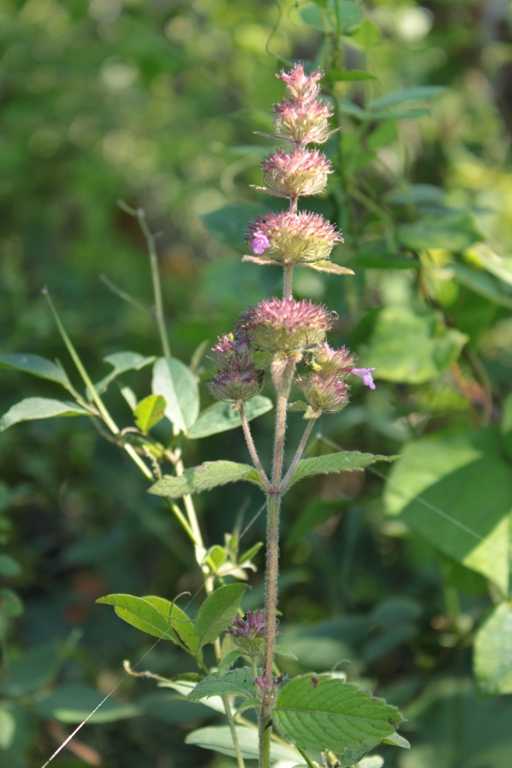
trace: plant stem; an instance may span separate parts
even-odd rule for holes
[[[284,277],[283,298],[288,299],[292,298],[292,281],[293,265],[285,265],[284,268]]]
[[[248,449],[254,464],[260,475],[263,482],[266,487],[267,491],[270,491],[270,482],[260,461],[252,436],[249,424],[246,417],[243,403],[240,403],[238,408],[241,420],[243,430]]]
[[[308,440],[313,429],[316,419],[310,419],[307,425],[304,433],[291,464],[283,480],[280,485],[280,489],[281,493],[284,493],[290,480],[294,470],[301,458]]]
[[[97,391],[82,362],[56,311],[48,291],[45,287],[43,292],[60,334],[77,369],[85,385],[88,389],[92,399],[107,426],[114,435],[120,435],[120,430],[108,411]],[[137,465],[149,480],[154,480],[153,473],[142,460],[131,445],[123,443],[123,448]]]
[[[150,264],[153,284],[153,290],[155,302],[155,314],[158,326],[164,357],[171,358],[171,351],[165,325],[161,285],[157,255],[155,245],[156,238],[147,225],[145,211],[141,208],[133,209],[121,200],[117,203],[128,214],[136,217],[142,232],[146,240],[150,260]]]

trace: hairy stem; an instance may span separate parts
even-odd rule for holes
[[[310,419],[307,425],[304,433],[291,464],[283,480],[280,485],[280,489],[281,493],[284,493],[295,469],[303,454],[306,445],[317,419]]]
[[[260,475],[263,482],[268,490],[270,490],[270,483],[265,471],[260,461],[252,436],[249,423],[246,417],[243,403],[239,403],[239,411],[244,435],[250,455],[254,464]]]
[[[284,268],[284,277],[283,298],[288,299],[292,298],[292,281],[293,265],[286,265]]]

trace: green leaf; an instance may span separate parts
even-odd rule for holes
[[[36,355],[30,354],[10,354],[6,355],[0,355],[0,368],[5,368],[14,369],[29,373],[41,378],[53,381],[67,388],[69,384],[68,378],[62,369],[54,363],[46,359]]]
[[[0,576],[12,577],[21,574],[21,567],[19,563],[15,559],[10,556],[6,554],[0,554]]]
[[[80,723],[87,717],[89,723],[102,723],[113,722],[133,717],[141,714],[141,710],[137,706],[118,702],[110,696],[107,700],[103,694],[86,685],[63,685],[47,696],[35,702],[35,711],[41,718],[52,719],[69,724]],[[89,718],[90,713],[101,704],[99,710]]]
[[[503,594],[507,594],[509,579],[510,559],[509,531],[512,506],[512,483],[509,464],[504,460],[498,428],[494,426],[457,435],[421,439],[406,446],[402,458],[392,469],[387,482],[384,498],[386,513],[392,517],[398,517],[442,552],[452,559],[492,580]]]
[[[324,9],[312,4],[313,5],[308,5],[300,10],[300,15],[302,19],[307,25],[324,32],[333,32],[336,28],[336,18],[331,10]]]
[[[500,430],[505,450],[507,453],[510,459],[512,459],[512,392],[505,400],[502,411]]]
[[[398,241],[404,246],[413,250],[440,249],[456,252],[462,251],[477,242],[483,239],[484,235],[470,212],[456,212],[423,216],[412,223],[399,225],[396,232]]]
[[[181,431],[186,432],[195,423],[199,410],[199,393],[197,383],[189,368],[182,362],[174,358],[169,359],[159,358],[153,367],[152,394],[164,396],[166,403],[165,414],[175,427]]]
[[[467,288],[497,304],[512,309],[512,292],[507,285],[493,275],[483,271],[472,268],[462,264],[454,263],[450,263],[449,268],[458,282]]]
[[[22,614],[24,610],[24,607],[22,602],[18,595],[12,590],[7,588],[0,588],[0,614],[1,614],[10,618],[14,618]]]
[[[506,695],[512,693],[512,605],[506,601],[495,606],[476,634],[474,652],[474,669],[480,694],[490,696]]]
[[[434,185],[426,184],[411,184],[391,190],[383,196],[388,204],[400,206],[408,205],[419,206],[423,205],[430,206],[444,206],[446,196],[446,192],[441,188]]]
[[[243,652],[239,649],[235,649],[227,653],[222,659],[219,665],[217,673],[219,677],[225,674],[230,667],[240,658],[243,656]]]
[[[129,624],[153,636],[171,641],[179,645],[184,645],[195,655],[198,650],[198,644],[194,630],[194,626],[190,619],[177,605],[158,597],[150,596],[142,598],[124,594],[114,594],[99,599],[95,602],[114,606],[116,614]]]
[[[198,701],[203,698],[214,696],[232,695],[239,696],[246,698],[254,697],[255,693],[254,672],[248,667],[242,668],[230,671],[220,676],[216,674],[212,674],[202,680],[191,692],[188,698],[192,701]]]
[[[350,43],[355,43],[366,50],[370,48],[382,38],[382,34],[381,31],[376,24],[369,19],[364,19],[359,26],[356,31],[352,32]]]
[[[361,357],[360,365],[376,367],[376,377],[384,380],[417,384],[432,380],[448,369],[451,363],[457,360],[468,337],[456,329],[446,329],[441,315],[427,310],[418,315],[407,306],[391,305],[376,311],[373,317],[373,326],[367,344],[366,352]]]
[[[212,236],[219,242],[223,244],[238,247],[243,245],[245,238],[245,234],[249,222],[259,214],[265,212],[263,207],[256,205],[233,204],[204,215],[201,218],[204,224]]]
[[[32,750],[34,736],[37,726],[36,719],[32,713],[27,707],[12,701],[2,701],[0,705],[0,753],[2,757],[2,762],[10,768],[24,768],[27,764],[27,753]]]
[[[347,70],[347,69],[340,68],[340,69],[329,71],[326,77],[326,80],[334,82],[344,81],[349,82],[373,80],[379,79],[374,75],[364,70],[354,69]]]
[[[15,424],[26,421],[37,420],[57,417],[78,416],[91,416],[91,412],[80,406],[75,403],[68,402],[45,398],[34,397],[25,399],[11,407],[0,419],[0,431],[5,430]]]
[[[329,0],[329,6],[334,14],[336,21],[336,29],[338,29],[338,19],[340,24],[339,33],[345,33],[353,29],[360,23],[363,17],[361,9],[357,3],[346,0]]]
[[[361,690],[357,686],[345,683],[342,679],[324,675],[307,674],[294,679],[284,686],[278,695],[273,713],[274,723],[282,736],[292,741],[300,748],[321,751],[331,750],[342,755],[348,750],[362,750],[360,757],[387,737],[392,735],[403,718],[397,709]]]
[[[139,402],[134,411],[136,425],[144,434],[161,421],[165,414],[166,403],[165,398],[160,395],[151,395]]]
[[[410,750],[411,746],[407,739],[406,739],[399,734],[395,733],[390,736],[383,739],[382,744],[387,744],[401,748]]]
[[[294,653],[284,646],[279,644],[275,644],[274,649],[276,655],[289,659],[293,661],[298,661],[298,657]]]
[[[487,271],[508,285],[512,287],[512,258],[502,256],[493,251],[486,243],[478,243],[464,252],[464,256],[467,262],[479,268]]]
[[[390,250],[387,244],[383,241],[376,241],[362,245],[357,254],[355,262],[356,268],[391,269],[418,269],[422,266],[419,261]]]
[[[178,696],[170,691],[161,690],[143,696],[137,699],[135,703],[143,713],[154,719],[166,723],[170,723],[178,725],[187,724],[195,726],[197,723],[207,719],[211,719],[211,709],[203,704],[197,704],[184,700],[182,696]],[[80,768],[84,768],[83,764]]]
[[[305,477],[318,474],[337,473],[345,471],[359,471],[372,464],[378,461],[393,461],[398,457],[394,456],[389,457],[375,454],[355,452],[341,452],[305,459],[299,461],[294,471],[290,480],[290,486],[301,479]]]
[[[195,681],[184,680],[181,675],[179,679],[159,683],[159,687],[164,688],[171,688],[184,698],[183,700],[189,703],[188,696],[194,689],[198,683]],[[225,715],[225,709],[224,704],[221,698],[217,696],[213,696],[202,700],[202,705],[210,709]]]
[[[370,107],[373,110],[380,110],[385,108],[415,101],[421,101],[435,97],[447,90],[444,86],[414,86],[393,92],[372,101]]]
[[[229,727],[224,726],[220,727],[209,727],[196,730],[188,734],[185,739],[185,743],[194,745],[232,757],[236,756]],[[236,731],[242,754],[245,759],[252,760],[257,760],[259,756],[258,730],[242,726],[236,726]],[[292,763],[300,762],[301,758],[297,752],[291,747],[271,741],[271,762],[286,761]]]
[[[40,645],[26,652],[6,666],[4,678],[0,686],[1,693],[9,697],[21,697],[30,695],[52,683],[56,676],[63,660],[60,647],[57,643],[50,642]]]
[[[200,413],[195,423],[190,429],[187,436],[191,439],[202,438],[236,428],[241,425],[240,413],[228,403],[221,402],[217,402]],[[272,401],[268,398],[261,396],[256,396],[246,403],[244,407],[246,418],[250,421],[267,412],[273,407]]]
[[[249,585],[242,584],[231,584],[220,587],[208,596],[199,610],[195,625],[195,633],[199,640],[199,647],[212,642],[219,636],[222,631],[226,630],[239,610],[241,600]]]
[[[321,525],[332,516],[339,513],[347,506],[348,502],[343,500],[332,501],[316,498],[305,505],[299,513],[285,539],[284,545],[287,550],[292,548],[308,533],[313,529]]]
[[[340,112],[347,114],[364,122],[372,122],[378,120],[391,120],[414,119],[425,116],[430,115],[430,110],[422,108],[414,108],[398,111],[388,110],[374,111],[369,109],[365,110],[349,100],[345,99],[339,99],[339,106]]]
[[[96,391],[100,394],[104,393],[112,381],[121,374],[131,370],[139,370],[155,361],[156,357],[153,356],[145,357],[136,352],[125,351],[111,354],[102,359],[112,366],[114,370],[95,385]]]
[[[198,493],[222,485],[241,480],[245,480],[260,485],[259,477],[257,471],[251,466],[234,462],[221,460],[213,462],[205,462],[197,467],[186,469],[180,477],[167,475],[149,488],[149,493],[172,498],[178,498],[188,494]]]

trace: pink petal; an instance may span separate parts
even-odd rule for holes
[[[266,235],[260,232],[255,232],[254,238],[251,243],[251,247],[254,253],[260,255],[270,246],[270,242]]]
[[[373,390],[376,388],[371,372],[375,370],[375,368],[352,368],[349,372],[363,379],[363,384]]]

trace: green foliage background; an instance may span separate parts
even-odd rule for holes
[[[115,204],[119,197],[146,210],[152,229],[162,231],[158,244],[172,352],[187,364],[201,343],[229,330],[241,309],[278,290],[278,274],[240,262],[242,229],[253,214],[270,206],[248,187],[261,182],[258,164],[272,143],[252,133],[271,129],[268,108],[283,95],[274,73],[295,59],[320,62],[327,71],[364,70],[376,79],[330,81],[342,130],[327,148],[338,170],[318,208],[340,226],[346,239],[334,259],[355,269],[355,279],[296,272],[296,294],[324,302],[340,314],[332,341],[351,344],[363,365],[376,365],[377,389],[373,394],[355,385],[349,409],[323,423],[311,456],[338,448],[405,455],[392,472],[383,503],[381,470],[309,480],[287,497],[283,526],[281,587],[282,637],[301,662],[282,663],[287,672],[324,671],[348,659],[347,674],[400,707],[409,720],[403,730],[414,749],[383,752],[387,765],[399,768],[510,768],[510,613],[511,401],[507,400],[512,364],[512,178],[510,169],[512,24],[508,8],[465,0],[363,2],[364,21],[331,48],[332,29],[321,14],[328,4],[234,0],[72,0],[5,0],[0,8],[2,67],[0,74],[0,261],[2,354],[31,353],[69,363],[39,289],[46,285],[95,382],[109,373],[103,357],[120,350],[160,355],[150,304],[153,297],[144,241],[135,222]],[[139,661],[152,642],[93,601],[114,591],[172,597],[188,589],[194,596],[201,582],[181,529],[120,452],[81,418],[29,422],[0,433],[0,576],[5,583],[0,621],[3,662],[0,709],[0,751],[14,768],[38,768],[80,720],[123,678],[122,660]],[[54,762],[68,768],[82,765],[80,747],[86,745],[109,766],[179,766],[211,760],[211,755],[183,744],[186,731],[213,718],[202,704],[182,703],[150,682],[126,678],[78,738],[78,751]],[[222,544],[225,530],[245,530],[262,503],[257,490],[243,484],[197,497],[208,541]],[[185,462],[248,458],[238,430],[189,442]],[[2,370],[1,414],[24,396],[55,396],[54,384]],[[167,677],[183,670],[188,661],[176,647],[161,642],[141,664]],[[246,609],[262,604],[262,553],[243,604]],[[271,420],[264,416],[254,424],[256,440],[268,465]],[[114,387],[108,403],[120,425],[132,424],[130,411]],[[140,398],[151,393],[149,368],[125,375]],[[265,527],[260,516],[243,535],[244,548],[262,539]],[[294,446],[303,427],[298,414],[288,442]],[[130,304],[111,291],[112,284],[138,301]],[[206,354],[198,372],[206,381],[211,364]],[[347,15],[358,3],[339,3]],[[216,756],[218,768],[232,763]]]

